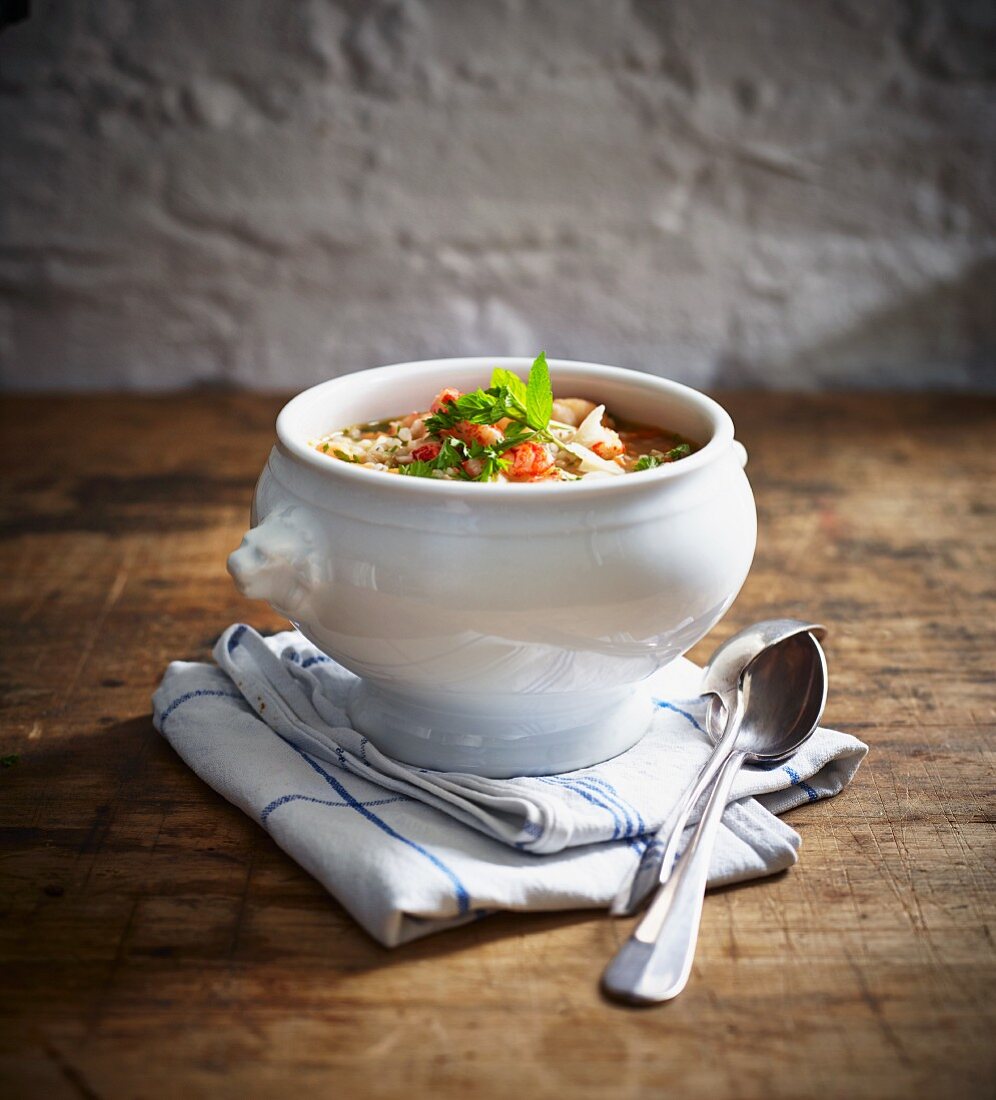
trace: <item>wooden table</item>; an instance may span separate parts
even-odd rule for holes
[[[276,630],[277,615],[236,595],[223,562],[244,531],[251,488],[270,444],[277,398],[208,394],[171,398],[4,399],[2,431],[5,483],[0,530],[3,686],[0,714],[0,767],[0,1093],[13,1097],[371,1096],[506,1097],[948,1097],[991,1096],[995,1085],[993,921],[994,546],[996,401],[969,398],[727,395],[746,447],[760,512],[760,547],[751,577],[729,617],[691,656],[702,658],[724,636],[755,618],[799,614],[828,622],[832,686],[827,722],[867,739],[873,751],[848,792],[789,815],[805,840],[799,865],[780,877],[709,895],[692,983],[676,1003],[652,1010],[625,1010],[600,999],[596,977],[628,928],[596,912],[500,916],[390,952],[378,946],[252,822],[201,783],[151,728],[149,697],[170,658],[206,659],[220,629],[239,618]]]

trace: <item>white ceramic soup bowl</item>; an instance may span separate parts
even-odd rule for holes
[[[698,641],[726,613],[748,573],[756,541],[756,510],[731,418],[716,402],[687,386],[611,366],[550,360],[554,393],[602,402],[617,417],[663,426],[697,442],[702,449],[678,462],[641,473],[568,483],[490,484],[403,477],[357,467],[318,453],[308,442],[336,428],[426,408],[444,385],[468,390],[487,385],[493,366],[528,374],[529,358],[456,358],[393,365],[340,377],[303,392],[287,404],[277,418],[277,440],[255,490],[250,533],[229,559],[229,569],[243,594],[268,601],[322,651],[357,675],[348,706],[352,723],[386,754],[417,766],[497,777],[562,772],[605,760],[636,744],[647,728],[654,706],[643,681]]]

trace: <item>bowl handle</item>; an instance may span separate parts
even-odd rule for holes
[[[227,567],[239,591],[249,598],[266,600],[279,612],[293,619],[301,617],[311,602],[316,589],[326,581],[318,549],[321,541],[321,527],[317,516],[307,507],[295,504],[269,513],[246,533],[241,544],[228,558]]]
[[[732,445],[735,457],[742,469],[745,468],[748,460],[748,453],[744,445],[737,440],[733,440]]]

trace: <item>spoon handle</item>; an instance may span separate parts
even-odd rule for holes
[[[647,912],[630,937],[607,967],[601,983],[606,992],[633,1003],[653,1003],[671,999],[679,994],[687,982],[692,967],[706,885],[715,840],[734,780],[747,754],[735,750],[725,761],[688,847],[670,878],[658,890]]]
[[[624,882],[610,906],[609,913],[614,916],[626,916],[634,914],[659,885],[668,880],[677,857],[679,845],[690,815],[734,749],[742,715],[742,699],[739,692],[731,704],[726,704],[726,723],[723,733],[694,783],[686,792],[675,814],[662,825],[644,852],[633,876]]]

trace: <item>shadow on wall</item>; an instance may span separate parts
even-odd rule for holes
[[[804,379],[809,389],[830,389],[844,385],[848,388],[887,389],[932,389],[993,392],[996,386],[996,257],[977,260],[955,277],[865,316],[859,324],[827,340],[817,341],[779,362],[759,362],[732,354],[721,358],[715,384],[720,387],[770,386],[775,374],[790,382]],[[909,378],[915,364],[916,379]]]

